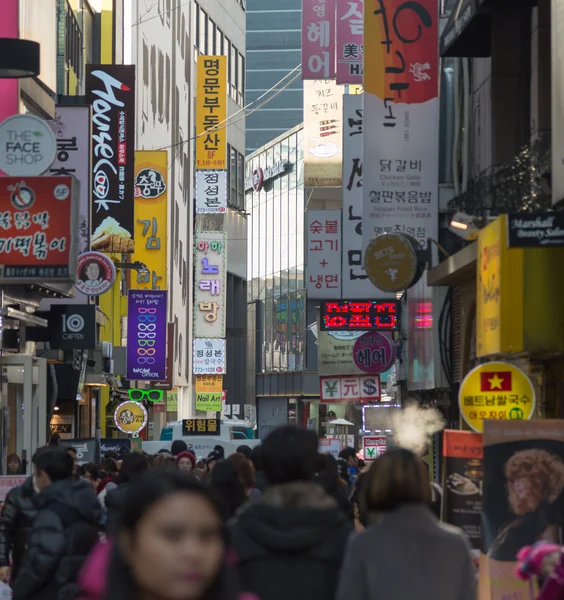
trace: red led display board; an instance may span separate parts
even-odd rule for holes
[[[399,326],[400,302],[385,300],[368,300],[366,301],[326,301],[321,303],[321,330],[330,331],[343,331],[359,330],[363,331],[384,330],[397,330]]]

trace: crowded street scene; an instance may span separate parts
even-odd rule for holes
[[[564,0],[0,0],[0,600],[564,600],[564,300]]]

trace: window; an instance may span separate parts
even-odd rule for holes
[[[215,41],[215,31],[216,27],[212,19],[208,17],[208,36],[206,48],[206,54],[210,55],[214,55]]]
[[[207,41],[207,25],[208,17],[204,10],[200,10],[199,29],[199,37],[198,50],[202,53],[206,53]]]
[[[227,185],[227,191],[228,205],[232,208],[240,210],[244,210],[244,198],[245,161],[244,156],[228,144]]]

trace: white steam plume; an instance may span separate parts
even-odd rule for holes
[[[412,402],[400,411],[395,412],[392,418],[392,434],[395,445],[410,450],[415,453],[420,455],[425,450],[429,443],[430,436],[442,430],[445,426],[446,422],[439,410],[435,408],[428,408],[420,407],[416,402]]]

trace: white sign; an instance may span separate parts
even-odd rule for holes
[[[318,452],[322,454],[329,454],[336,459],[338,458],[341,450],[341,441],[338,439],[319,439]]]
[[[352,376],[330,377],[320,377],[320,396],[321,402],[346,402],[355,401],[376,402],[380,401],[381,395],[380,380],[379,375],[372,375],[370,376]]]
[[[4,120],[0,125],[0,169],[10,176],[39,176],[47,171],[55,159],[57,147],[56,139],[47,122],[32,115],[15,115]]]
[[[387,445],[386,438],[386,434],[381,434],[383,435],[367,436],[363,437],[363,449],[365,462],[373,461],[386,452]]]
[[[193,374],[199,375],[214,374],[214,375],[226,373],[225,365],[225,339],[207,339],[195,338],[193,341]]]
[[[308,275],[307,293],[310,298],[341,299],[341,275],[342,271],[341,258],[341,210],[323,210],[321,211],[307,211],[308,241],[308,251],[307,255],[308,261],[307,271]]]
[[[231,410],[233,416],[239,416],[240,414],[240,405],[238,404],[232,404],[231,407],[232,407]]]
[[[211,213],[225,213],[227,208],[227,172],[224,170],[220,171],[204,170],[196,170],[196,212],[200,214]]]
[[[116,277],[116,272],[114,263],[108,256],[102,253],[93,251],[81,254],[78,258],[77,267],[78,278],[74,285],[79,291],[86,295],[97,296],[107,292],[112,286]]]
[[[246,175],[245,184],[245,191],[252,189],[259,191],[263,188],[263,183],[290,170],[291,164],[286,160],[282,160],[268,166],[263,169],[260,167],[255,168],[252,173],[248,172]]]
[[[362,257],[362,227],[363,205],[362,171],[363,157],[363,120],[362,103],[363,95],[344,95],[343,124],[343,184],[342,191],[343,195],[342,252],[342,288],[347,299],[362,299],[371,298],[375,292],[375,287],[369,280],[364,269]]]

